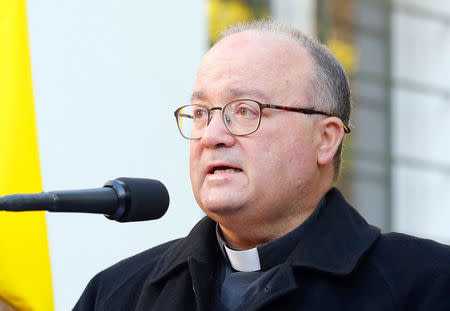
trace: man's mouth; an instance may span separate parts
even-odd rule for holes
[[[212,167],[208,172],[208,174],[214,174],[229,173],[233,173],[242,172],[242,170],[238,168],[235,168],[227,166],[214,166],[216,167]]]

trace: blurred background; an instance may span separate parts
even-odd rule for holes
[[[450,2],[446,0],[282,0],[108,1],[86,1],[27,0],[26,5],[30,49],[32,80],[42,182],[44,191],[100,187],[108,180],[123,176],[159,179],[166,185],[171,196],[171,206],[161,221],[121,224],[112,222],[101,216],[46,214],[55,310],[68,310],[72,308],[89,280],[99,271],[126,257],[168,240],[184,236],[203,215],[192,197],[188,171],[189,143],[179,135],[173,114],[176,108],[189,102],[197,68],[204,53],[219,37],[219,32],[234,23],[267,17],[295,26],[306,33],[317,37],[328,46],[342,63],[350,77],[353,94],[352,132],[345,140],[343,170],[338,186],[346,197],[370,222],[385,231],[398,231],[450,244],[450,236],[450,136]]]

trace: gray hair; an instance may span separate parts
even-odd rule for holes
[[[341,119],[345,124],[349,124],[351,112],[351,93],[348,78],[341,64],[327,47],[314,38],[309,37],[293,27],[285,25],[269,20],[260,20],[247,23],[241,23],[230,27],[226,30],[222,32],[222,38],[245,31],[252,30],[260,32],[265,32],[284,35],[297,42],[307,50],[312,59],[315,69],[314,76],[311,78],[309,92],[310,99],[315,108],[326,112]],[[337,180],[341,169],[342,147],[342,141],[333,159],[334,169],[334,180]]]

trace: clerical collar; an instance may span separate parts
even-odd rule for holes
[[[235,271],[248,272],[263,270],[267,270],[285,261],[298,243],[298,237],[303,229],[303,225],[300,225],[296,228],[288,233],[277,239],[248,250],[236,250],[229,247],[223,237],[219,224],[217,222],[216,227],[216,235],[221,252]],[[324,197],[310,216],[311,217],[316,214],[325,203],[325,197]]]

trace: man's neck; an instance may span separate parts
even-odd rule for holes
[[[271,223],[270,221],[266,222],[259,220],[252,222],[247,218],[245,222],[243,223],[235,219],[228,219],[228,221],[218,221],[224,238],[228,245],[234,249],[239,250],[245,250],[253,248],[279,238],[284,235],[293,230],[303,223],[308,218],[318,205],[322,197],[321,197],[307,208],[302,208],[301,212],[277,220]]]

